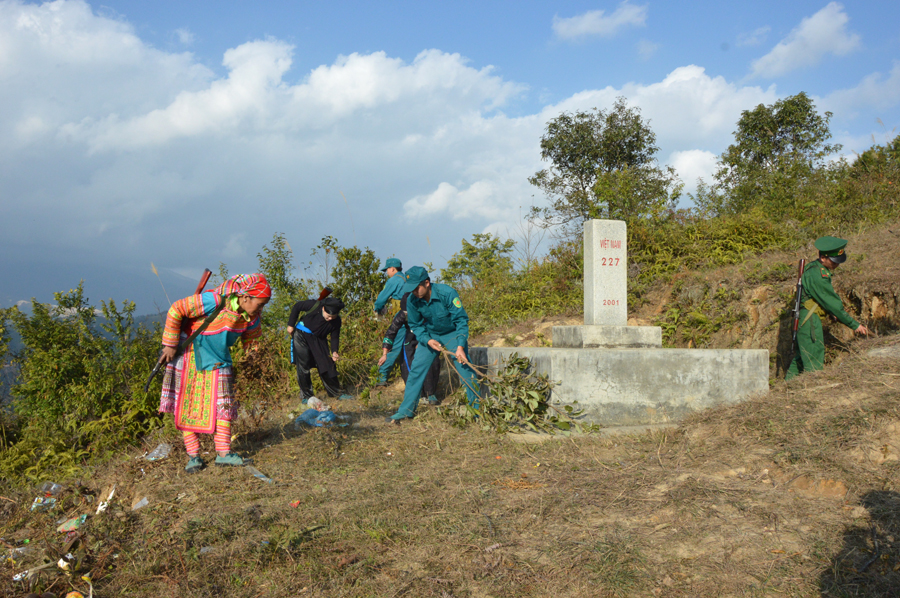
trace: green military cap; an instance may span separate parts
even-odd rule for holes
[[[843,263],[846,259],[846,255],[844,250],[848,242],[847,240],[830,236],[824,236],[816,240],[814,245],[819,252],[821,256],[827,257],[832,261],[838,264]]]
[[[411,292],[422,283],[429,279],[429,275],[426,269],[419,266],[414,266],[408,270],[405,276],[406,281],[401,292],[405,294],[406,293]]]
[[[397,258],[388,258],[385,262],[384,267],[380,270],[383,272],[387,270],[388,268],[393,267],[398,270],[402,270],[402,265],[401,261]]]

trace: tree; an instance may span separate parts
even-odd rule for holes
[[[543,191],[551,200],[550,206],[543,208],[533,207],[530,218],[551,225],[562,225],[571,232],[579,230],[585,219],[605,217],[631,219],[653,216],[675,205],[681,188],[673,169],[659,169],[655,156],[658,150],[655,134],[641,117],[639,109],[628,106],[625,98],[619,97],[609,111],[595,108],[593,112],[564,113],[549,122],[541,143],[541,158],[552,165],[529,178],[529,182]]]
[[[291,308],[296,301],[308,295],[308,290],[303,282],[294,275],[293,253],[283,233],[275,233],[271,243],[271,247],[264,245],[261,253],[257,254],[260,271],[266,278],[272,288],[273,295],[269,303],[263,311],[262,322],[265,327],[272,326],[276,328],[286,325]],[[227,277],[227,272],[222,264],[219,269]]]
[[[642,218],[659,219],[676,207],[683,185],[672,167],[661,168],[654,166],[626,167],[620,170],[604,174],[598,178],[593,190],[598,206],[606,206],[605,214],[598,210],[590,212],[589,218],[607,217],[615,219],[630,220],[638,217]]]
[[[331,273],[334,295],[339,298],[350,308],[361,303],[365,305],[361,311],[371,312],[373,303],[384,284],[384,279],[380,269],[380,261],[369,247],[362,250],[355,246],[349,247],[343,247],[335,246],[335,264]]]
[[[480,234],[476,233],[472,238],[472,243],[462,239],[462,249],[448,260],[447,267],[441,270],[441,279],[452,286],[458,286],[466,284],[473,287],[493,274],[506,274],[512,270],[512,261],[509,255],[515,246],[515,241],[508,239],[503,241],[489,233]]]
[[[807,205],[815,193],[810,194],[825,172],[825,157],[840,150],[842,146],[825,143],[832,137],[828,126],[833,113],[818,114],[812,100],[803,92],[768,105],[761,104],[752,110],[743,111],[737,125],[734,142],[720,157],[712,185],[701,184],[695,202],[708,213],[738,214],[758,207],[773,217],[781,217]]]
[[[853,164],[848,167],[840,202],[832,202],[832,211],[844,222],[858,222],[863,221],[874,223],[887,221],[897,217],[900,212],[900,135],[882,145],[876,145],[861,153]]]
[[[14,308],[0,308],[0,368],[4,367],[6,363],[9,346],[10,335],[9,322]],[[2,385],[2,380],[0,380],[0,385]]]
[[[895,177],[900,169],[900,136],[895,136],[893,140],[882,145],[875,145],[858,156],[851,169],[851,175],[858,178],[867,174],[879,176],[891,176]]]

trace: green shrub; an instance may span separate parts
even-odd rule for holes
[[[159,333],[133,324],[134,303],[126,302],[120,310],[113,301],[101,304],[100,319],[83,294],[80,284],[75,290],[55,294],[56,306],[33,302],[31,316],[15,309],[10,317],[21,337],[24,348],[14,359],[19,368],[19,382],[12,387],[15,434],[15,443],[7,443],[0,454],[0,473],[10,479],[20,476],[37,477],[44,467],[75,468],[87,459],[103,456],[107,449],[134,442],[160,424],[158,406],[159,384],[157,379],[154,392],[143,393],[143,384],[157,358]]]

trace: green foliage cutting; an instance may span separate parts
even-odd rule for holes
[[[481,376],[482,397],[477,405],[469,405],[464,393],[458,393],[456,403],[443,409],[442,413],[457,425],[478,425],[482,430],[499,433],[532,431],[552,434],[574,430],[585,432],[595,430],[595,426],[578,421],[583,412],[570,405],[558,406],[552,403],[552,388],[556,385],[545,375],[536,373],[529,359],[514,352],[502,361],[495,371]]]

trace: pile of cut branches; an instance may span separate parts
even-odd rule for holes
[[[594,431],[596,426],[579,421],[583,411],[569,405],[552,404],[552,388],[557,385],[545,375],[536,373],[530,360],[513,352],[497,366],[496,371],[485,370],[481,375],[481,398],[475,405],[469,405],[464,392],[455,393],[456,401],[442,411],[454,425],[478,424],[483,430],[501,433],[531,431],[553,434],[560,432],[567,433],[573,430],[584,432]],[[443,356],[447,361],[447,367],[452,370],[453,366],[446,352]],[[477,370],[482,369],[472,365]]]

